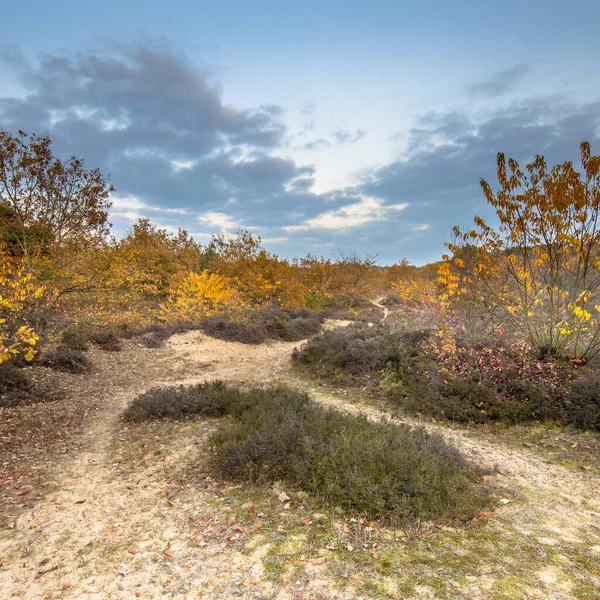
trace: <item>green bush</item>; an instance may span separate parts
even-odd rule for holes
[[[355,317],[355,320],[360,322],[367,323],[380,323],[383,319],[385,313],[380,307],[371,306],[360,310],[358,310]]]
[[[88,372],[91,368],[91,363],[82,351],[73,349],[66,346],[60,346],[45,350],[42,354],[37,362],[39,365],[48,367],[65,372],[76,373],[83,373]]]
[[[381,300],[380,304],[387,307],[392,307],[400,305],[400,299],[399,297],[392,294],[391,294]]]
[[[424,363],[425,359],[420,349],[420,344],[429,336],[427,332],[411,333],[391,330],[382,324],[370,327],[363,324],[354,324],[347,327],[332,330],[310,340],[293,353],[293,359],[300,368],[322,377],[328,378],[343,374],[358,382],[362,382],[361,375],[378,372],[381,378],[385,369],[404,370],[415,370],[419,364]]]
[[[574,383],[567,399],[567,420],[573,425],[578,428],[600,431],[600,377],[595,374],[583,377]]]
[[[568,403],[552,394],[546,384],[533,382],[520,376],[514,369],[504,367],[488,374],[475,371],[471,374],[441,372],[439,366],[425,354],[423,343],[430,337],[428,332],[393,330],[384,325],[369,327],[359,324],[327,332],[309,341],[293,354],[294,361],[300,369],[327,380],[336,379],[354,385],[369,385],[376,390],[384,390],[385,399],[407,412],[465,423],[480,423],[500,421],[510,424],[550,420],[558,422],[589,423],[584,427],[593,428],[598,398],[593,396],[593,383],[588,383],[580,388],[574,386],[574,391],[581,389],[582,393]],[[578,416],[570,416],[575,410]]]
[[[210,440],[214,451],[210,462],[213,473],[223,479],[262,484],[284,481],[289,488],[308,492],[329,506],[364,513],[374,518],[391,516],[399,520],[467,518],[479,511],[486,500],[486,493],[477,482],[482,473],[466,463],[459,453],[439,436],[406,426],[372,422],[363,417],[352,416],[318,406],[307,395],[285,388],[241,390],[219,383],[183,388],[166,388],[151,391],[135,400],[127,411],[126,417],[131,420],[159,417],[182,419],[197,416],[227,416]]]
[[[245,323],[240,321],[236,321],[226,316],[215,316],[204,318],[200,325],[201,330],[209,336],[226,341],[233,341],[248,344],[256,345],[264,343],[267,339],[267,335],[265,329],[260,324],[254,323]]]
[[[250,312],[244,315],[224,315],[205,318],[200,325],[201,329],[210,336],[229,341],[235,341],[248,344],[260,344],[269,339],[288,341],[298,341],[319,333],[321,331],[323,319],[320,314],[308,309],[282,309],[274,304]]]
[[[12,364],[12,360],[0,364],[0,407],[12,406],[20,404],[20,397],[29,397],[34,385],[31,380],[23,370]]]
[[[483,423],[493,421],[501,421],[511,424],[538,421],[554,418],[560,418],[561,413],[552,411],[548,397],[542,390],[528,381],[516,383],[514,387],[514,395],[504,398],[498,396],[497,392],[481,382],[468,377],[445,374],[444,379],[438,375],[412,373],[401,383],[393,383],[387,386],[386,397],[407,412],[420,414],[465,423]]]
[[[185,420],[195,416],[218,417],[231,413],[233,405],[240,402],[240,392],[234,388],[229,388],[220,382],[214,382],[185,387],[183,386],[154,388],[137,397],[128,407],[124,413],[125,420],[135,422],[165,418],[173,420]]]
[[[119,334],[115,331],[111,329],[101,328],[93,328],[88,331],[88,340],[104,350],[117,352],[123,349]]]
[[[89,350],[89,345],[90,339],[87,331],[81,327],[73,327],[62,332],[61,337],[60,335],[61,344],[74,350],[85,351]]]

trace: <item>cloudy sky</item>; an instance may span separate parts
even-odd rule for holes
[[[0,46],[0,128],[51,134],[56,154],[82,156],[89,168],[99,166],[117,188],[111,218],[116,233],[123,233],[141,216],[171,231],[183,226],[204,244],[212,233],[232,233],[241,227],[261,236],[267,248],[284,256],[379,253],[380,264],[392,263],[405,257],[417,264],[439,258],[453,225],[468,225],[475,214],[490,215],[478,185],[480,177],[494,181],[496,154],[500,151],[525,162],[540,152],[551,162],[577,160],[579,142],[589,140],[595,153],[600,153],[600,8],[599,0],[391,0],[218,1],[105,0],[101,3],[0,0],[3,30]]]

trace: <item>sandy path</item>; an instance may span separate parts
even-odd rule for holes
[[[66,459],[56,464],[54,492],[18,518],[11,529],[0,531],[0,598],[9,600],[59,598],[97,599],[154,598],[293,598],[293,592],[264,582],[260,557],[224,547],[220,540],[201,548],[190,544],[190,522],[205,509],[211,491],[198,485],[190,493],[169,497],[163,472],[186,468],[197,452],[197,445],[174,444],[155,470],[129,473],[114,462],[114,440],[119,431],[119,415],[128,402],[141,392],[155,385],[217,379],[255,384],[280,381],[307,387],[290,373],[289,356],[295,344],[274,342],[256,347],[210,339],[198,332],[189,332],[174,337],[164,348],[156,350],[130,348],[116,358],[97,355],[97,372],[86,381],[87,391],[100,389],[100,408],[87,425],[85,437]],[[514,527],[524,532],[533,532],[543,540],[594,543],[600,550],[600,487],[598,477],[546,463],[529,451],[514,449],[471,436],[468,432],[427,425],[455,442],[473,461],[499,470],[498,482],[527,495],[529,500],[510,516]],[[351,403],[339,396],[316,391],[312,393],[319,402],[352,412],[364,412],[376,420],[382,414],[371,406]]]
[[[22,514],[11,528],[0,532],[0,599],[11,600],[55,598],[101,599],[108,598],[202,598],[213,589],[224,589],[232,584],[236,561],[223,561],[222,555],[211,561],[201,560],[188,549],[187,507],[167,498],[163,481],[158,477],[122,473],[118,464],[113,463],[112,448],[120,414],[127,404],[141,392],[155,385],[215,379],[260,384],[275,380],[288,370],[289,355],[295,344],[275,343],[251,346],[214,340],[195,331],[173,337],[164,349],[150,351],[145,349],[128,350],[118,357],[118,363],[103,364],[99,355],[99,369],[88,385],[102,388],[101,407],[88,424],[81,449],[56,466],[54,491],[30,510]],[[177,469],[193,458],[194,448],[170,448],[167,464],[160,465],[161,469]],[[239,572],[252,571],[258,561],[237,557]],[[245,598],[266,598],[264,585],[242,593]],[[142,360],[132,364],[135,353],[142,354]],[[198,503],[202,502],[203,491],[199,490]]]

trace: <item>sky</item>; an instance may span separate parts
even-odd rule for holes
[[[542,153],[550,163],[578,160],[580,141],[590,140],[594,154],[600,153],[600,4],[599,0],[462,0],[280,1],[106,0],[101,3],[0,0],[4,32],[0,41],[0,129],[50,135],[56,155],[84,157],[87,168],[99,167],[115,186],[111,219],[114,233],[122,236],[138,218],[146,217],[171,232],[184,227],[203,245],[215,234],[231,235],[241,228],[261,237],[266,248],[284,257],[305,256],[378,255],[379,264],[391,264],[405,258],[416,265],[439,259],[455,225],[468,226],[476,214],[494,220],[478,184],[482,177],[494,184],[498,151],[525,163]]]

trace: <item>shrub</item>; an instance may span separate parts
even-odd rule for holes
[[[381,300],[380,304],[387,307],[392,307],[400,305],[400,298],[395,295],[391,294]]]
[[[133,422],[166,418],[173,420],[185,420],[195,416],[216,417],[223,416],[232,412],[232,405],[240,401],[240,394],[236,389],[227,387],[221,382],[214,382],[185,387],[183,386],[154,388],[137,397],[128,407],[124,413],[125,420]]]
[[[300,367],[315,374],[326,378],[344,374],[358,382],[362,382],[361,375],[378,372],[381,378],[385,368],[407,369],[414,369],[416,364],[425,360],[420,350],[420,344],[429,334],[425,332],[416,334],[399,331],[391,331],[383,325],[369,327],[362,324],[355,324],[350,326],[329,331],[305,343],[300,350],[293,353],[293,358]]]
[[[564,413],[542,388],[529,381],[514,381],[510,389],[504,389],[503,395],[486,383],[467,375],[451,375],[446,373],[442,376],[434,371],[428,371],[426,375],[418,370],[409,374],[405,381],[400,383],[395,382],[387,386],[386,397],[407,412],[425,415],[440,419],[446,419],[463,423],[484,423],[494,421],[500,421],[511,424],[541,421],[549,419],[560,420]]]
[[[356,314],[353,312],[348,310],[332,308],[326,308],[320,313],[323,318],[334,320],[347,321],[354,321],[356,318]]]
[[[211,336],[228,341],[235,341],[248,344],[260,344],[269,339],[288,341],[297,341],[307,338],[320,332],[323,319],[320,314],[308,309],[282,309],[274,304],[256,310],[244,315],[238,315],[238,319],[227,315],[208,317],[203,320],[200,327],[206,333]]]
[[[49,382],[34,380],[31,376],[32,370],[19,367],[18,363],[11,361],[3,362],[0,366],[0,407],[12,407],[46,401],[63,399],[64,394],[63,390],[53,382]]]
[[[211,459],[211,467],[216,476],[227,479],[262,484],[284,481],[291,488],[308,492],[327,505],[368,514],[374,518],[392,516],[400,520],[468,517],[479,510],[486,497],[477,480],[481,473],[468,465],[457,451],[439,436],[406,426],[372,422],[363,417],[348,415],[320,407],[305,394],[285,388],[239,390],[221,383],[212,383],[183,388],[165,388],[148,392],[134,401],[124,415],[130,420],[164,417],[182,419],[194,416],[227,416],[211,439],[214,454]]]
[[[217,317],[208,317],[202,320],[200,327],[203,332],[212,337],[227,341],[234,341],[249,344],[260,344],[266,341],[267,337],[265,329],[258,324],[254,323],[247,323],[236,321],[232,321],[230,318],[223,316]]]
[[[576,427],[582,429],[588,429],[600,431],[600,377],[597,375],[588,375],[575,382],[567,399],[567,420]]]
[[[575,408],[568,405],[545,383],[528,380],[513,368],[495,365],[487,371],[450,372],[440,370],[440,365],[427,355],[424,345],[430,334],[426,331],[407,331],[393,330],[383,325],[371,327],[357,324],[329,331],[311,340],[293,353],[293,359],[300,368],[324,379],[336,378],[352,385],[369,385],[378,390],[383,389],[386,399],[405,411],[465,423],[479,423],[501,421],[510,424],[549,420],[564,422]],[[578,410],[587,417],[577,416],[578,423],[590,418],[589,405],[578,399]]]
[[[73,349],[66,346],[59,346],[45,350],[39,359],[38,364],[62,371],[73,373],[83,373],[89,371],[91,367],[91,363],[82,351]]]
[[[384,316],[384,312],[381,308],[372,306],[358,311],[354,319],[361,322],[370,323],[380,323]]]
[[[0,364],[0,396],[3,400],[0,406],[11,405],[15,396],[20,395],[28,395],[32,388],[32,383],[29,377],[20,369],[9,361]]]
[[[70,348],[74,350],[85,351],[89,350],[89,335],[87,331],[80,327],[75,327],[64,331],[63,331],[60,337],[62,345]]]
[[[89,340],[103,350],[108,351],[121,351],[123,348],[122,344],[116,331],[111,329],[95,328],[89,330],[88,335]]]

